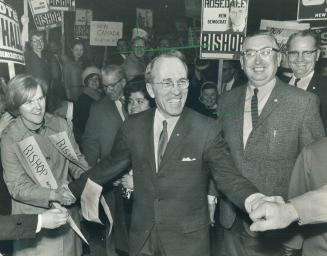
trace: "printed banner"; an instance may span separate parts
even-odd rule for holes
[[[34,9],[35,6],[34,1],[37,1],[35,0],[29,0],[29,3],[30,7],[33,17],[36,27],[39,30],[44,30],[47,28],[51,28],[60,27],[61,25],[62,18],[61,15],[61,11],[57,11],[49,10],[48,12],[44,12],[40,13],[37,9]]]
[[[19,19],[16,11],[13,9],[2,0],[0,0],[0,28],[2,33],[0,37],[0,62],[5,63],[15,63],[24,64],[24,56],[21,43],[21,37],[19,23]]]
[[[298,8],[297,19],[298,21],[311,20],[326,20],[327,18],[327,2],[324,0],[298,0]]]
[[[49,2],[49,8],[50,10],[65,11],[75,11],[75,0],[48,0]]]
[[[58,189],[57,183],[49,166],[41,150],[34,137],[31,136],[23,140],[18,143],[20,149],[34,176],[41,186],[51,189]]]
[[[49,10],[49,9],[48,5],[47,0],[30,0],[29,3],[30,3],[30,7],[36,15],[39,14],[47,13]]]
[[[248,11],[248,0],[203,0],[202,5],[201,39],[200,57],[207,59],[234,59],[238,58],[246,32],[247,17]]]
[[[53,189],[57,189],[58,185],[48,164],[38,144],[33,136],[31,136],[19,142],[18,145],[27,163],[35,178],[41,186],[46,188]],[[85,243],[89,244],[88,243],[84,236],[70,215],[68,221],[68,223],[71,227]],[[59,203],[53,203],[54,208],[59,208]]]
[[[147,30],[149,28],[153,28],[153,15],[152,10],[148,9],[143,9],[137,8],[136,11],[136,26],[139,28],[145,29]]]
[[[76,9],[75,14],[74,37],[79,37],[84,39],[88,39],[90,35],[90,22],[91,22],[93,18],[93,14],[92,10],[86,9]]]
[[[117,42],[118,39],[122,38],[123,32],[123,23],[119,22],[94,21],[91,21],[90,32],[90,45],[107,46],[116,46]]]

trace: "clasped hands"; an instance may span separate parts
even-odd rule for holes
[[[76,198],[75,197],[70,190],[67,183],[64,183],[64,184],[55,190],[53,190],[51,191],[49,201],[52,201],[60,203],[61,205],[68,206],[75,203],[76,202]]]
[[[282,197],[278,196],[266,196],[260,193],[256,193],[248,197],[245,201],[245,208],[253,222],[253,223],[250,227],[250,231],[264,231],[268,230],[281,229],[286,227],[298,219],[298,214],[294,206],[290,203],[286,203]]]

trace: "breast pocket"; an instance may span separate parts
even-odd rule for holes
[[[268,147],[268,158],[273,159],[290,159],[295,158],[298,152],[298,131],[293,129],[289,129],[285,128],[281,129],[275,128],[277,129],[272,129],[267,132],[266,137],[267,135]]]

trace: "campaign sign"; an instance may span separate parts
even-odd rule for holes
[[[84,39],[88,39],[90,35],[90,23],[93,18],[92,19],[93,15],[92,10],[86,9],[81,9],[77,8],[75,11],[75,16],[74,33],[74,37],[79,37]]]
[[[60,11],[49,10],[48,12],[40,13],[35,9],[35,4],[32,3],[36,0],[29,0],[29,3],[30,7],[33,17],[36,27],[39,30],[44,30],[47,28],[51,28],[60,27],[62,19]]]
[[[119,22],[96,21],[91,21],[90,32],[90,45],[105,46],[116,46],[117,42],[118,39],[122,38],[123,28],[123,23]]]
[[[235,59],[239,57],[246,32],[248,9],[248,0],[202,0],[201,38],[200,57],[206,59]]]
[[[1,32],[0,37],[0,62],[5,63],[15,63],[24,64],[24,56],[22,47],[20,38],[21,39],[19,23],[17,12],[2,0],[0,0],[0,28]]]
[[[65,11],[75,11],[75,0],[48,0],[49,2],[49,6],[50,10]]]
[[[298,8],[297,19],[298,21],[309,20],[326,20],[327,18],[327,4],[325,0],[298,0]]]
[[[327,27],[320,27],[316,28],[312,28],[310,29],[314,31],[318,34],[320,38],[320,50],[321,50],[320,54],[320,58],[327,58]]]

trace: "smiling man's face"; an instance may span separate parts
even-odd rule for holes
[[[179,58],[175,57],[165,57],[158,59],[154,65],[152,73],[153,81],[147,84],[147,89],[151,97],[155,98],[156,103],[158,109],[165,118],[168,118],[174,116],[179,116],[182,112],[187,97],[188,87],[183,89],[177,86],[177,82],[187,78],[187,71],[183,63]],[[174,86],[170,88],[164,88],[161,82],[166,82],[171,80],[174,84]]]

